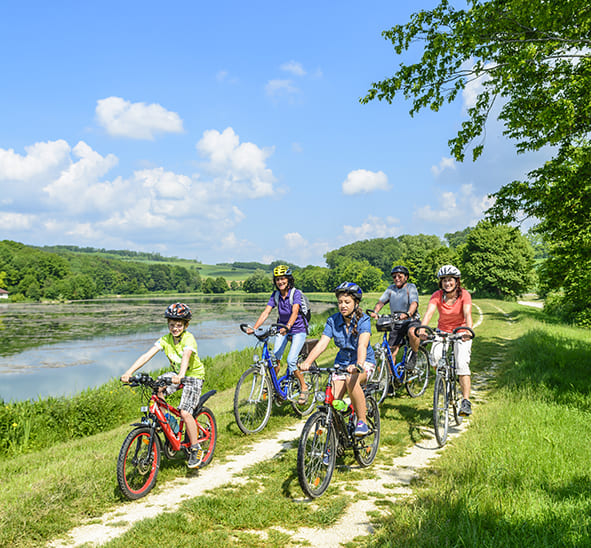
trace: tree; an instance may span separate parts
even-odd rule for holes
[[[268,274],[261,270],[256,270],[254,274],[249,277],[244,281],[243,286],[244,291],[251,293],[268,292],[272,291],[273,287],[271,280]]]
[[[591,321],[591,297],[588,292],[591,248],[588,217],[591,201],[589,180],[591,148],[588,138],[591,127],[591,6],[587,0],[467,0],[468,10],[455,10],[447,0],[442,0],[434,10],[416,12],[407,24],[395,26],[382,34],[393,43],[396,53],[400,54],[417,42],[423,43],[422,57],[414,64],[402,64],[392,77],[373,84],[362,103],[376,99],[392,102],[399,93],[412,100],[411,115],[426,107],[436,111],[446,102],[452,102],[467,85],[476,82],[482,84],[476,100],[457,135],[449,141],[451,152],[461,162],[467,149],[471,147],[473,160],[483,151],[486,122],[495,105],[499,108],[498,118],[504,124],[504,134],[515,140],[517,152],[534,151],[550,146],[556,153],[551,161],[528,174],[528,181],[507,182],[494,196],[497,200],[488,213],[490,219],[499,224],[522,220],[523,215],[541,220],[536,230],[552,243],[544,270],[555,289],[562,286],[576,318],[582,322]],[[567,234],[576,234],[574,241]]]
[[[514,298],[531,288],[532,279],[533,250],[526,237],[522,235],[518,229],[507,225],[494,225],[488,221],[481,221],[469,234],[465,245],[461,246],[458,250],[462,266],[462,277],[468,287],[475,290],[478,295],[500,298]]]
[[[416,275],[416,284],[420,293],[432,293],[438,289],[437,271],[444,265],[449,264],[458,265],[458,257],[456,251],[446,246],[442,246],[429,252],[424,258],[421,270]]]

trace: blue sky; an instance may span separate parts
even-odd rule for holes
[[[438,113],[423,112],[411,119],[409,102],[359,104],[372,83],[392,75],[401,60],[380,32],[407,20],[413,11],[432,8],[437,2],[358,2],[184,1],[170,2],[105,0],[100,2],[12,2],[3,4],[0,20],[0,237],[34,245],[63,244],[156,252],[205,262],[286,260],[301,265],[324,264],[323,253],[359,239],[421,233],[443,235],[477,223],[489,203],[487,195],[513,179],[520,179],[540,162],[536,156],[516,155],[494,121],[487,128],[485,155],[477,163],[451,161],[447,143],[462,122],[473,89]]]

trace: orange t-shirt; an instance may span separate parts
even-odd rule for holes
[[[435,303],[439,312],[438,327],[441,331],[451,333],[455,327],[465,326],[465,319],[463,309],[464,304],[471,304],[471,294],[466,290],[462,288],[460,297],[451,305],[443,301],[443,290],[436,291],[431,297],[429,303]]]

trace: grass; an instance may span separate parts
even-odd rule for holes
[[[486,395],[486,404],[475,402],[470,428],[460,437],[450,441],[444,453],[414,484],[414,496],[401,501],[381,496],[378,507],[382,510],[372,514],[376,534],[351,541],[354,546],[581,546],[590,544],[591,474],[588,469],[590,382],[585,368],[590,361],[590,332],[542,322],[543,312],[508,303],[478,300],[485,317],[473,347],[472,367],[476,377],[497,367]],[[422,436],[422,427],[431,424],[430,390],[422,398],[389,397],[382,407],[382,444],[374,468],[355,469],[352,453],[341,458],[329,490],[317,501],[303,501],[295,470],[296,446],[289,447],[277,457],[249,468],[238,481],[182,503],[179,509],[141,522],[107,546],[148,546],[158,537],[159,544],[173,546],[196,545],[213,542],[226,546],[271,546],[289,544],[289,531],[303,526],[325,528],[336,522],[349,503],[372,495],[357,488],[356,481],[373,476],[376,466],[387,466]],[[61,535],[74,526],[122,503],[116,486],[115,460],[129,426],[124,425],[102,433],[0,461],[0,496],[4,503],[0,511],[0,546],[36,546]],[[265,432],[248,438],[238,432],[231,410],[233,390],[229,388],[208,401],[217,416],[219,434],[216,461],[235,453],[248,451],[251,443],[273,435],[295,420],[288,408],[275,409]],[[182,462],[164,462],[155,491],[172,479],[188,474]]]

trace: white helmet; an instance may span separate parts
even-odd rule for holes
[[[461,278],[461,273],[459,269],[452,265],[443,265],[439,270],[437,274],[438,279],[449,276],[457,278]]]

